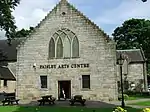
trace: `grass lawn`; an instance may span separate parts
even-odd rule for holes
[[[145,98],[148,99],[149,98],[150,100],[150,96],[146,96],[134,95],[129,95],[128,99],[126,100],[132,100],[145,99]]]
[[[130,97],[126,100],[134,100],[141,99],[136,97],[130,96],[128,96]]]
[[[0,106],[0,112],[94,112],[93,110],[95,110],[95,112],[112,112],[114,109],[112,108],[94,108],[96,109],[92,108],[76,107],[43,107],[29,106],[30,107],[21,106],[23,107],[19,106]],[[128,108],[127,109],[126,108],[127,112],[138,112],[142,111],[140,109]]]
[[[146,96],[138,95],[129,95],[129,97],[134,97],[139,99],[144,98],[150,98],[150,96]]]
[[[133,96],[129,96],[126,100],[125,98],[126,101],[131,100],[135,100],[142,99],[144,98],[141,98]]]
[[[145,106],[150,106],[150,101],[142,101],[144,102],[139,102],[133,103],[130,105],[134,105]]]

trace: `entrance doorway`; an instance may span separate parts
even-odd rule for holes
[[[64,98],[63,89],[65,94],[66,99],[70,99],[71,97],[71,81],[58,81],[58,98],[59,100],[63,98],[64,100]]]

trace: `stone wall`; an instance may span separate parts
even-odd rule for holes
[[[134,63],[132,64],[128,64],[127,67],[127,76],[126,74],[125,76],[123,72],[123,79],[127,79],[125,80],[129,81],[129,85],[132,81],[135,85],[136,87],[139,83],[140,84],[141,79],[143,82],[142,84],[144,84],[145,79],[144,81],[145,78],[144,77],[145,73],[144,75],[144,69],[145,69],[143,65],[143,63]],[[117,72],[118,80],[119,82],[120,80],[120,72],[119,65],[117,65],[117,69],[118,73]],[[123,69],[124,72],[124,65],[122,69]]]
[[[143,74],[143,63],[139,64],[129,64],[128,67],[129,65],[128,70],[128,78],[132,81],[138,81],[140,79],[144,79]]]
[[[7,81],[7,86],[5,88],[4,84],[3,86],[4,82],[3,80],[0,80],[0,92],[1,94],[4,90],[6,93],[11,93],[15,92],[16,86],[16,81]]]
[[[51,94],[58,99],[58,80],[71,80],[71,94],[73,95],[78,94],[82,94],[86,99],[97,100],[108,100],[117,99],[117,95],[116,64],[116,50],[115,45],[112,41],[108,42],[102,32],[81,14],[75,10],[67,4],[62,3],[55,8],[46,18],[39,26],[36,30],[36,32],[31,35],[18,49],[17,62],[17,97],[20,99],[31,99],[40,97],[42,95]],[[80,58],[64,59],[56,59],[48,60],[48,54],[49,42],[51,37],[57,30],[63,28],[67,28],[75,33],[79,41]],[[90,67],[88,68],[79,68],[51,69],[40,69],[39,66],[41,65],[54,64],[58,65],[59,64],[80,64],[83,63],[89,63]],[[83,90],[81,87],[81,80],[82,75],[90,75],[91,81],[91,89],[87,90]],[[48,89],[40,89],[39,79],[40,75],[48,75]],[[34,62],[37,65],[35,69],[33,67]],[[62,12],[65,12],[66,15],[62,15]]]
[[[16,81],[7,80],[7,87],[4,87],[3,83],[4,85],[4,81],[2,80],[0,80],[0,92],[4,92],[3,91],[10,93],[14,92],[16,88]],[[9,70],[11,71],[15,78],[16,72],[16,63],[18,62],[9,62],[8,65]]]

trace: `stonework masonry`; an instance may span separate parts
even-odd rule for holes
[[[5,88],[4,84],[4,80],[0,80],[0,92],[6,91],[4,92],[8,93],[12,93],[15,92],[16,86],[16,81],[8,80],[7,81],[7,85]],[[11,71],[15,78],[16,72],[16,62],[9,62],[8,65],[9,70]]]
[[[6,93],[11,93],[15,92],[16,86],[16,81],[12,81],[8,80],[7,82],[7,86],[6,87],[2,84],[4,84],[4,80],[0,80],[0,92],[1,94],[4,90]]]
[[[129,81],[129,83],[133,82],[137,85],[141,79],[142,80],[145,81],[143,80],[144,78],[145,73],[144,75],[143,72],[144,69],[143,68],[143,63],[138,63],[136,64],[129,64],[128,67],[127,75],[124,75],[123,73],[123,78],[127,77],[127,81]],[[119,67],[117,64],[117,69],[118,73],[117,71],[118,81],[120,81],[120,72]]]
[[[116,52],[115,43],[111,40],[108,41],[106,36],[104,36],[103,32],[99,29],[89,20],[72,7],[65,1],[61,1],[48,15],[40,24],[34,33],[28,38],[18,48],[17,57],[16,80],[17,78],[16,87],[16,94],[19,99],[30,99],[30,100],[38,98],[42,95],[51,94],[58,99],[58,80],[71,80],[71,95],[82,94],[86,99],[93,100],[112,100],[117,99],[118,94],[117,89],[117,83],[116,60]],[[79,58],[63,59],[48,59],[49,43],[51,37],[55,32],[62,28],[66,28],[74,32],[77,37],[79,41]],[[84,63],[88,63],[90,67],[84,68],[76,68],[44,69],[40,69],[40,65],[47,65],[52,64],[56,65],[65,64],[81,64]],[[90,75],[91,88],[87,90],[82,89],[82,80],[81,82],[82,75]],[[40,75],[48,75],[48,89],[41,89],[40,86],[39,79]],[[34,63],[36,63],[36,68],[32,68]],[[61,14],[65,11],[65,15]]]

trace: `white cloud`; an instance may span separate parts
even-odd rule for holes
[[[25,28],[29,28],[31,26],[36,26],[47,14],[56,4],[59,1],[57,0],[21,0],[21,2],[17,8],[16,6],[15,12],[14,10],[13,14],[15,18],[16,24],[18,28],[18,29]]]
[[[27,29],[31,26],[33,26],[33,27],[37,25],[47,14],[56,4],[59,0],[21,0],[20,4],[19,4],[13,12],[14,13],[12,13],[15,18],[16,24],[18,28],[18,30],[23,28]],[[6,37],[5,38],[5,33],[4,31],[0,31],[0,39],[5,39]]]
[[[18,29],[25,28],[29,28],[31,26],[36,26],[47,14],[60,0],[21,0],[21,2],[18,6],[13,13],[13,14],[15,18],[16,24],[18,28]],[[72,5],[72,3],[75,4],[83,4],[91,2],[91,0],[68,0]]]
[[[148,1],[145,3],[141,2],[141,0],[124,0],[119,6],[115,8],[110,10],[106,10],[103,14],[104,15],[102,15],[95,20],[97,23],[104,24],[116,24],[121,23],[125,20],[129,19],[130,18],[149,18],[150,16],[150,1]]]
[[[132,18],[142,18],[149,19],[150,17],[150,1],[148,0],[148,1],[144,3],[140,0],[122,0],[122,3],[115,8],[110,10],[105,10],[105,12],[101,15],[95,19],[95,22],[101,26],[102,25],[106,25],[110,24],[111,25],[115,25],[116,27],[121,25],[124,21],[129,19]],[[112,32],[115,28],[114,29],[110,29],[109,33],[110,32]]]
[[[94,16],[88,17],[93,19],[95,23],[99,25],[101,27],[109,34],[111,34],[114,29],[126,20],[130,18],[149,18],[150,16],[150,0],[144,3],[140,0],[121,0],[121,1],[120,5],[118,0],[114,0],[114,2],[108,3],[111,5],[109,6],[114,6],[114,3],[116,7],[114,8],[105,8],[100,10],[99,12],[95,11],[94,10],[94,6],[93,7],[93,14],[96,13],[97,19],[91,18]],[[60,0],[21,0],[21,2],[14,12],[13,13],[14,17],[15,15],[16,24],[18,27],[18,29],[24,28],[28,28],[31,26],[36,26],[47,14]],[[89,5],[97,5],[93,3],[91,4],[91,0],[67,0],[73,4],[77,4],[81,7],[88,5]],[[111,1],[107,0],[107,2],[109,2]],[[99,9],[101,7],[100,5]],[[99,0],[96,2],[97,3]],[[89,16],[88,14],[87,16]],[[113,28],[112,26],[113,24]],[[0,35],[2,35],[1,33]],[[97,6],[95,7],[96,8]]]
[[[0,30],[0,40],[3,39],[5,39],[5,32]]]

